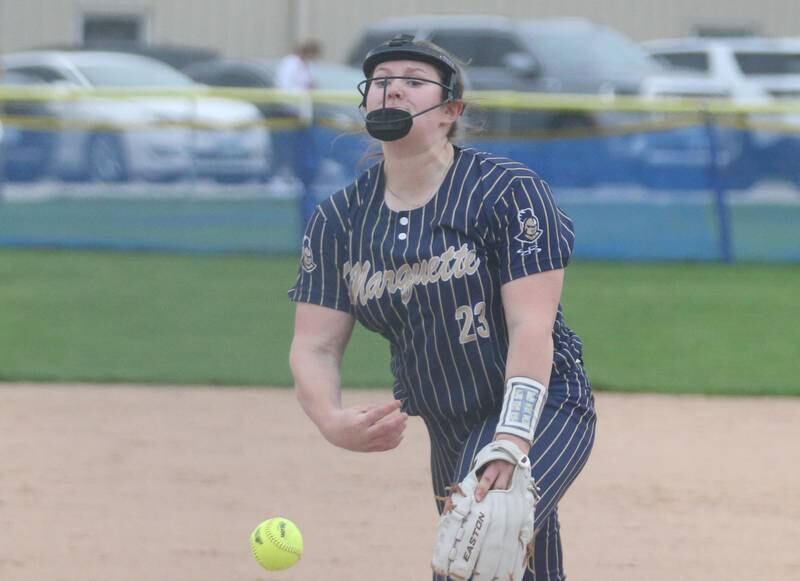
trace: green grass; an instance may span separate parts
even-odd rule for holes
[[[208,257],[148,254],[0,250],[0,379],[8,381],[72,381],[255,385],[291,385],[287,360],[294,308],[285,296],[297,270],[295,259],[252,256]],[[800,394],[797,361],[800,356],[800,327],[796,320],[800,270],[794,266],[686,264],[622,264],[578,262],[569,267],[563,302],[568,323],[584,338],[587,366],[596,388],[612,390],[744,394]],[[345,359],[343,384],[358,387],[389,386],[388,348],[384,340],[358,329]]]
[[[567,319],[584,339],[587,365],[595,386],[609,389],[699,393],[768,394],[800,394],[800,377],[797,372],[800,355],[800,332],[798,298],[800,290],[800,269],[792,265],[664,264],[660,265],[580,263],[568,269],[563,302]]]

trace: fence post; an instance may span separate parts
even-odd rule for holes
[[[298,126],[295,130],[293,158],[294,172],[301,184],[301,190],[299,200],[301,235],[305,232],[305,226],[313,214],[317,202],[314,187],[319,165],[315,136],[316,109],[311,92],[305,91],[302,97],[302,108]]]
[[[190,187],[189,185],[190,192],[189,196],[183,195],[184,199],[188,198],[196,198],[198,194],[198,150],[201,136],[198,135],[198,130],[200,119],[199,114],[198,95],[194,92],[189,95],[190,103],[189,130],[190,128],[190,160],[191,164]]]
[[[704,124],[709,146],[709,165],[708,172],[709,180],[714,196],[714,201],[718,224],[720,252],[722,259],[726,264],[734,261],[729,210],[726,200],[726,190],[723,177],[721,154],[717,132],[713,114],[707,111],[704,116]]]
[[[2,202],[4,198],[4,193],[6,177],[5,167],[6,163],[5,159],[6,149],[6,145],[4,135],[3,119],[5,111],[4,103],[0,99],[0,202]],[[0,76],[2,73],[0,70]]]
[[[4,201],[4,194],[6,178],[5,165],[6,165],[5,156],[5,150],[6,148],[4,139],[2,121],[0,121],[0,202]],[[2,116],[2,111],[0,108],[0,116]]]

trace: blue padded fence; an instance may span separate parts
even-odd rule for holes
[[[589,134],[508,136],[477,135],[464,139],[464,144],[526,163],[550,183],[560,205],[573,217],[577,231],[576,257],[607,260],[800,261],[800,132],[764,130],[701,122],[679,126]],[[371,141],[361,132],[318,126],[312,128],[272,130],[275,156],[269,173],[245,183],[220,183],[193,175],[165,182],[138,180],[113,184],[61,179],[43,170],[40,175],[18,175],[5,163],[7,177],[0,181],[0,245],[8,247],[50,247],[214,253],[245,252],[272,254],[296,253],[304,220],[315,203],[350,181],[369,161],[364,159]],[[46,141],[54,135],[30,128],[27,135]]]

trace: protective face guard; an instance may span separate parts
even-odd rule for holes
[[[407,135],[413,125],[413,118],[461,97],[457,87],[458,70],[449,57],[426,45],[416,43],[412,35],[400,34],[369,52],[365,58],[362,68],[367,79],[358,84],[358,89],[362,96],[361,109],[365,109],[367,96],[371,83],[378,80],[404,79],[436,84],[444,89],[443,102],[414,115],[400,109],[386,107],[388,84],[383,87],[383,107],[366,114],[366,128],[369,134],[382,141],[394,141]],[[372,73],[379,64],[395,60],[408,60],[428,63],[434,65],[443,75],[444,83],[416,77],[396,76],[373,77]]]
[[[372,83],[377,81],[404,80],[409,80],[438,85],[444,90],[443,97],[445,100],[442,104],[455,100],[453,88],[441,82],[430,79],[410,76],[381,76],[368,78],[358,84],[357,88],[362,97],[361,107],[366,107],[366,102],[367,94]],[[384,95],[383,100],[384,106],[386,101],[386,95],[388,88],[388,83],[383,88]]]
[[[429,79],[409,76],[383,76],[369,78],[359,83],[358,89],[362,96],[361,108],[365,110],[367,95],[372,83],[376,81],[387,81],[383,88],[382,107],[366,114],[365,121],[367,130],[370,135],[379,140],[388,142],[400,139],[408,134],[412,127],[414,118],[455,100],[452,88],[440,82]],[[402,109],[386,107],[389,81],[397,79],[403,80],[409,80],[438,85],[444,90],[442,102],[413,115]]]

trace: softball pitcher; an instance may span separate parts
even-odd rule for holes
[[[288,296],[297,303],[290,362],[300,403],[328,442],[353,451],[385,451],[400,445],[408,415],[421,416],[430,435],[433,490],[441,516],[432,561],[435,579],[561,580],[565,579],[557,504],[589,458],[595,434],[594,402],[582,359],[582,340],[566,325],[560,303],[565,268],[574,244],[572,220],[558,208],[547,184],[531,170],[516,161],[453,145],[451,141],[464,108],[462,70],[450,55],[437,46],[401,35],[369,52],[362,66],[367,80],[359,85],[368,133],[381,142],[383,158],[347,187],[320,204],[307,225],[297,281]],[[344,408],[340,396],[340,362],[356,321],[386,338],[390,346],[394,399],[370,408]]]

